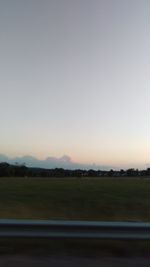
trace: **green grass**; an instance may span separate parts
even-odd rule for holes
[[[128,178],[102,178],[98,179],[94,178],[83,179],[73,178],[7,178],[0,178],[0,218],[44,219],[57,219],[92,220],[133,220],[150,221],[150,179]]]

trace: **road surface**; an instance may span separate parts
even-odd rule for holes
[[[118,258],[114,257],[104,258],[93,258],[81,257],[59,256],[45,256],[13,255],[1,255],[0,258],[0,266],[3,267],[34,267],[50,267],[48,266],[55,267],[124,267],[128,266],[129,267],[149,267],[150,265],[150,259],[142,258]]]

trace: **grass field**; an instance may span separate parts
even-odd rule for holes
[[[0,178],[0,218],[16,218],[39,219],[60,219],[95,220],[133,220],[150,221],[150,179],[128,178],[99,178],[101,179],[93,178],[84,179],[72,178],[23,178]]]

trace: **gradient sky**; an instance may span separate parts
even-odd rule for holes
[[[150,161],[150,123],[149,119],[150,111],[150,0],[0,0],[0,152],[9,156],[33,155],[42,160],[48,156],[59,157],[65,154],[70,156],[73,161],[83,163],[92,163],[120,167],[128,166],[141,167],[149,165]]]

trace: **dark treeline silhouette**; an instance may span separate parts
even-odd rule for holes
[[[100,170],[92,170],[94,169],[87,170],[80,170],[82,169],[71,170],[60,168],[50,169],[36,168],[32,167],[28,167],[24,165],[17,165],[19,164],[13,165],[9,164],[4,162],[5,163],[0,163],[0,177],[136,177],[140,176],[141,177],[146,176],[150,176],[150,167],[145,170],[140,170],[131,168],[126,170],[120,169],[122,170],[118,171],[112,169],[108,171]]]

